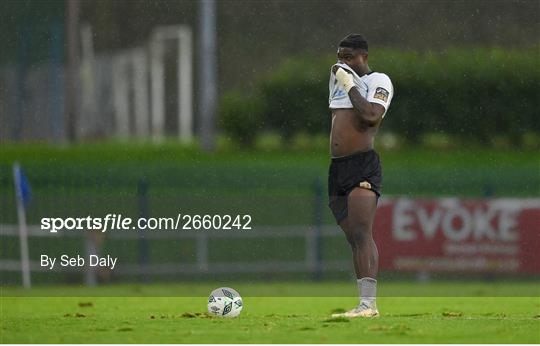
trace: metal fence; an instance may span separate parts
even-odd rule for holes
[[[330,260],[321,258],[321,239],[338,237],[346,245],[342,235],[337,227],[332,225],[317,227],[302,225],[296,226],[275,226],[257,227],[252,230],[236,232],[228,232],[220,230],[198,231],[158,231],[141,233],[137,232],[111,232],[107,237],[107,241],[136,241],[140,250],[155,240],[178,241],[192,241],[194,253],[193,261],[185,262],[154,262],[143,254],[144,250],[138,254],[136,261],[127,261],[123,259],[119,259],[118,267],[114,269],[114,276],[118,278],[129,276],[145,279],[149,277],[179,274],[227,274],[232,276],[243,273],[264,275],[284,273],[299,273],[310,274],[314,278],[320,278],[323,272],[350,270],[350,260]],[[208,240],[225,241],[231,244],[230,251],[241,251],[236,245],[243,239],[259,239],[262,238],[269,239],[273,238],[285,242],[292,238],[302,238],[301,259],[292,261],[279,258],[279,249],[274,249],[276,254],[275,258],[270,260],[250,261],[212,261],[212,255]],[[38,239],[49,238],[61,241],[67,238],[74,238],[81,242],[87,252],[80,255],[88,255],[90,251],[97,249],[91,237],[83,236],[79,233],[53,233],[45,232],[36,225],[31,225],[29,229],[29,237]],[[32,260],[30,266],[32,272],[69,273],[81,272],[80,268],[56,266],[53,270],[41,266],[38,260]],[[0,271],[7,272],[20,272],[21,264],[19,259],[0,259]],[[9,237],[18,237],[18,227],[14,225],[1,225],[0,235],[5,239]],[[86,266],[83,272],[85,276],[85,282],[91,285],[97,282],[97,272]]]
[[[192,36],[190,28],[183,26],[157,27],[146,45],[116,52],[94,55],[91,29],[86,25],[81,32],[82,49],[81,60],[74,76],[76,89],[73,93],[75,106],[74,119],[69,120],[75,124],[75,137],[79,139],[114,138],[153,138],[158,140],[169,134],[186,141],[191,139],[193,130],[192,115],[193,84],[192,79]],[[53,53],[62,48],[52,42],[50,62],[30,65],[23,58],[16,64],[7,65],[0,68],[0,141],[38,140],[43,141],[64,141],[67,135],[68,120],[66,114],[67,70]]]

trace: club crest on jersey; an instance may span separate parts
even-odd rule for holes
[[[385,102],[389,101],[388,100],[389,92],[385,89],[381,87],[378,87],[375,92],[374,97],[375,99],[379,99]]]

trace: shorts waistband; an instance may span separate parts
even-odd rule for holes
[[[371,154],[376,153],[374,149],[368,149],[370,150],[354,152],[354,153],[348,155],[336,157],[333,157],[331,158],[332,162],[341,162],[349,160],[354,158],[366,156]]]

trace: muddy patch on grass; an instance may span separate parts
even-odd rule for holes
[[[190,312],[185,312],[180,315],[179,316],[179,317],[184,318],[212,318],[213,316],[206,312],[194,312],[196,313]]]
[[[299,328],[300,331],[311,331],[316,330],[316,328],[308,326],[303,327]]]
[[[73,314],[67,313],[62,316],[64,317],[70,317],[83,318],[87,316],[81,313],[77,313]]]
[[[442,313],[443,318],[444,317],[460,317],[463,315],[461,312],[447,311],[446,311]]]
[[[350,322],[350,319],[346,317],[334,317],[325,320],[322,322],[333,323],[346,323]]]
[[[506,314],[502,313],[496,313],[490,312],[492,313],[488,313],[480,314],[480,316],[492,317],[497,318],[506,318],[507,316]]]
[[[386,316],[393,317],[415,317],[426,316],[431,315],[428,313],[414,313],[410,314],[390,314]]]

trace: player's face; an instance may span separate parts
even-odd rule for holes
[[[354,68],[366,66],[367,62],[367,54],[361,50],[357,50],[345,47],[340,47],[338,51],[338,59],[344,63]]]

